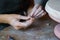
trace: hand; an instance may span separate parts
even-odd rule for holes
[[[42,11],[42,6],[41,6],[38,4],[36,4],[33,8],[30,14],[28,15],[34,18],[39,18],[46,14],[46,13],[43,9]]]
[[[14,27],[14,28],[18,30],[18,29],[25,28],[32,24],[32,23],[34,19],[29,17],[19,15],[15,14],[3,14],[5,15],[0,15],[0,19],[1,23],[7,23]],[[21,22],[19,21],[20,19],[27,20],[25,22]]]

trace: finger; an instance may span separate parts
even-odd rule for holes
[[[31,25],[33,23],[35,19],[33,18],[31,18],[31,19],[25,22],[24,22],[26,26],[24,27],[27,27]]]
[[[34,18],[30,18],[32,19],[25,21],[27,22],[20,23],[23,25],[25,26],[23,27],[27,27],[33,23],[35,19]]]
[[[45,15],[47,13],[45,12],[44,11],[41,15],[41,17]]]
[[[37,18],[39,18],[45,15],[46,13],[47,12],[43,12],[42,14],[37,16]]]
[[[20,19],[28,20],[30,17],[28,16],[21,16]]]
[[[42,6],[40,6],[36,11],[33,16],[35,16],[42,10]]]
[[[19,19],[23,19],[26,20],[30,18],[29,16],[25,16],[19,15],[15,15],[14,17],[19,20]]]
[[[36,17],[40,15],[45,11],[41,10],[36,16],[35,14]]]
[[[39,7],[38,3],[37,6],[36,4],[32,10],[31,14],[28,16],[32,16],[35,12],[38,7]]]

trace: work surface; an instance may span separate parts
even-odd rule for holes
[[[10,27],[4,28],[4,29],[0,31],[0,40],[7,40],[7,35],[11,35],[12,36],[17,40],[60,40],[55,36],[53,30],[54,32],[54,26],[57,24],[59,24],[49,18],[50,17],[46,16],[45,17],[38,20],[32,24],[29,28],[22,30],[15,30],[14,28]]]

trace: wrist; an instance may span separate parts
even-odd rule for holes
[[[1,14],[0,17],[0,23],[9,23],[9,19],[8,16],[9,18],[8,14]]]

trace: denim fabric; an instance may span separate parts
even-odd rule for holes
[[[28,3],[27,4],[26,0],[0,0],[0,13],[13,12],[19,11],[20,10],[20,6],[23,5],[23,7],[28,8],[27,7]],[[45,5],[47,1],[48,0],[36,0],[36,2],[37,2],[43,5],[44,7]],[[23,8],[23,9],[24,9],[25,8]],[[34,0],[34,1],[35,1],[35,0]]]
[[[26,7],[27,8],[28,3],[26,3],[26,0],[0,0],[0,13],[13,12],[21,10],[20,9],[20,7],[24,9],[23,7]]]
[[[36,4],[41,4],[44,8],[45,6],[45,5],[48,0],[34,0],[35,5]]]

